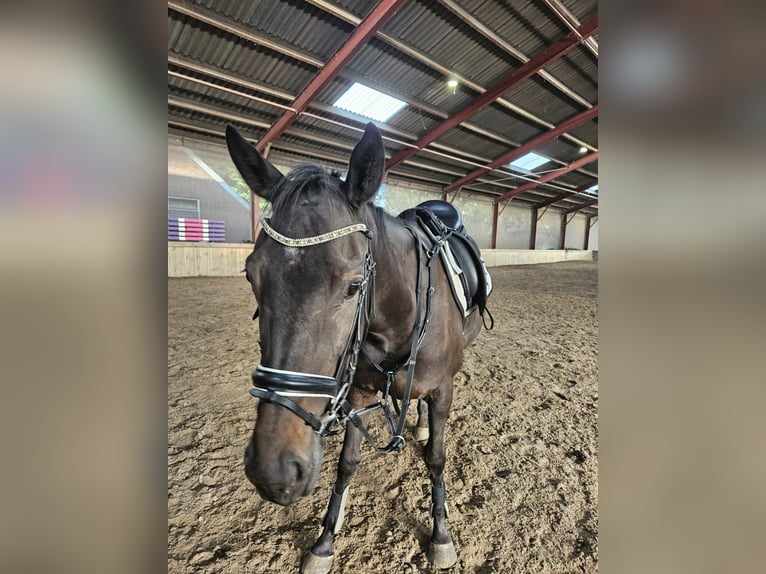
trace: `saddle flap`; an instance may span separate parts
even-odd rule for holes
[[[478,247],[473,239],[466,232],[461,233],[453,233],[448,240],[448,244],[463,272],[461,277],[466,294],[471,306],[478,306],[480,313],[483,314],[491,291],[491,282],[488,278],[489,274]]]

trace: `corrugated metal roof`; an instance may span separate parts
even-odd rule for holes
[[[598,127],[597,122],[592,121],[572,129],[567,132],[573,135],[593,146],[596,146],[598,141]]]
[[[255,45],[245,40],[237,38],[227,32],[210,30],[194,20],[185,23],[175,22],[171,27],[171,40],[168,51],[225,70],[231,70],[251,79],[298,94],[311,80],[316,71],[313,67],[289,57]]]
[[[459,149],[469,151],[475,154],[491,158],[501,155],[508,149],[493,140],[489,140],[463,128],[458,128],[449,131],[435,141]]]
[[[506,98],[526,110],[531,112],[552,124],[558,124],[582,111],[583,107],[564,96],[557,90],[551,90],[544,80],[538,76],[522,83],[517,87],[506,93]]]
[[[332,17],[321,10],[305,2],[233,0],[192,0],[193,3],[247,25],[253,29],[266,34],[275,39],[281,40],[323,59],[331,57],[353,31],[353,26]]]
[[[254,1],[232,0],[192,0],[193,3],[209,8],[239,21],[247,21],[262,2],[258,0]]]
[[[360,18],[366,17],[373,9],[377,3],[377,0],[338,0],[333,3],[352,13]]]
[[[559,80],[592,103],[598,100],[598,85],[597,81],[598,71],[594,56],[585,47],[579,46],[561,59],[546,66],[546,70],[551,73]]]
[[[480,84],[489,84],[518,67],[518,63],[493,44],[485,40],[480,34],[436,2],[408,2],[384,26],[385,32],[427,54],[437,62]]]
[[[589,17],[596,10],[598,2],[593,0],[565,0],[563,3],[566,7],[578,20],[582,21]]]
[[[504,2],[487,1],[474,6],[472,2],[457,2],[485,25],[492,29],[496,34],[526,55],[531,56],[543,49],[567,33],[568,29],[564,26],[542,2],[533,2],[522,0],[509,0]]]
[[[556,158],[565,163],[569,163],[585,154],[579,151],[579,147],[564,139],[559,137],[536,148],[535,152],[546,157]],[[582,168],[587,171],[593,171],[590,164]]]
[[[386,122],[394,139],[410,143],[437,127],[446,116],[459,112],[485,90],[512,74],[522,63],[454,12],[464,11],[513,48],[530,57],[570,33],[568,26],[541,0],[450,0],[460,8],[451,10],[438,1],[409,0],[383,26],[379,35],[370,39],[322,91],[308,111],[319,117],[299,116],[288,131],[273,144],[285,146],[282,153],[328,158],[347,155],[347,149],[357,141],[359,133],[342,125],[362,127],[364,119],[345,112],[332,113],[332,104],[353,81],[366,82],[410,103]],[[325,4],[292,0],[176,0],[184,13],[168,9],[168,53],[188,59],[196,71],[185,68],[183,62],[168,65],[171,72],[187,75],[188,79],[168,75],[169,125],[175,131],[215,138],[230,121],[243,128],[248,137],[258,138],[283,112],[279,108],[241,95],[247,94],[286,105],[290,101],[258,91],[258,85],[297,97],[354,31],[353,18],[364,18],[377,5],[374,0],[330,0]],[[473,114],[467,121],[482,133],[460,126],[447,131],[433,143],[442,155],[421,151],[392,170],[418,181],[444,185],[514,148],[511,142],[523,143],[585,110],[583,104],[537,75],[502,95],[517,111],[498,101]],[[587,48],[578,45],[564,57],[545,66],[546,71],[592,105],[598,104],[597,59]],[[598,144],[598,124],[594,119],[539,147],[535,150],[558,161],[551,170],[580,157],[580,140],[593,148]],[[468,184],[475,191],[498,195],[510,189],[497,173]],[[562,0],[569,11],[582,22],[596,10],[595,0]],[[593,180],[588,174],[573,172],[552,183],[577,186]],[[452,89],[445,84],[451,72],[467,80]],[[386,146],[389,157],[408,146],[387,141]],[[197,11],[213,22],[206,22],[186,13]],[[583,168],[597,174],[597,161]],[[235,90],[243,94],[227,93],[216,85]],[[213,77],[198,65],[217,71]],[[527,201],[540,195],[522,195]],[[261,40],[245,39],[248,34]]]
[[[348,69],[365,77],[374,78],[377,83],[403,96],[422,100],[449,113],[453,113],[470,102],[476,94],[464,89],[459,89],[453,94],[446,84],[448,78],[430,68],[403,55],[384,43],[373,40],[358,53],[347,65]]]
[[[517,142],[525,142],[537,136],[543,132],[544,128],[534,125],[510,113],[507,109],[503,108],[496,104],[492,104],[483,110],[477,113],[471,117],[470,123],[475,124]]]

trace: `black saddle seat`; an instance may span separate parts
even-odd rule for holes
[[[461,214],[453,204],[440,200],[429,200],[418,205],[416,209],[425,209],[431,212],[449,228],[460,231],[463,227]]]

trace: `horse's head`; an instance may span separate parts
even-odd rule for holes
[[[262,232],[246,262],[246,275],[258,303],[262,371],[285,378],[297,373],[334,377],[355,322],[358,294],[363,278],[368,240],[362,233],[352,233],[326,242],[304,246],[286,244]],[[230,154],[237,168],[254,193],[272,202],[272,216],[268,225],[277,236],[294,239],[319,236],[344,227],[364,222],[368,203],[375,195],[382,180],[384,165],[384,150],[380,132],[370,123],[352,153],[345,182],[316,166],[299,166],[285,177],[265,159],[231,126],[227,127],[226,138]],[[300,416],[275,402],[261,400],[253,434],[245,454],[245,473],[264,499],[286,505],[311,492],[319,475],[322,453],[320,437]],[[327,396],[283,393],[295,405],[317,417],[323,414],[329,403]]]

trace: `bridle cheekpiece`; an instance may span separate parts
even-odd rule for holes
[[[394,365],[386,367],[374,360],[361,349],[374,314],[374,304],[376,267],[372,252],[373,233],[365,223],[354,224],[312,237],[300,238],[289,238],[274,230],[267,219],[262,216],[261,221],[265,233],[280,244],[293,248],[302,248],[327,242],[358,232],[363,233],[367,239],[363,281],[360,286],[353,326],[338,360],[335,377],[276,369],[259,365],[252,375],[253,387],[250,394],[264,401],[279,405],[293,412],[322,437],[339,433],[334,428],[348,419],[378,452],[393,452],[401,450],[404,445],[403,433],[411,392],[418,350],[424,338],[430,322],[434,289],[432,267],[438,256],[443,241],[437,241],[429,249],[410,226],[406,226],[414,240],[417,257],[415,321],[411,337],[410,355]],[[360,351],[369,364],[385,378],[383,396],[374,403],[358,409],[353,408],[347,397],[353,382]],[[391,438],[385,446],[379,446],[369,432],[361,416],[376,410],[383,410]],[[331,400],[322,414],[318,416],[303,409],[293,398],[325,397]],[[401,409],[397,405],[394,381],[396,374],[402,370],[407,370]],[[422,256],[426,255],[427,286],[423,284]],[[399,416],[396,422],[389,406],[390,399]]]
[[[364,223],[354,224],[312,237],[290,238],[273,229],[268,218],[262,216],[260,221],[265,233],[280,244],[294,248],[301,248],[321,244],[358,232],[363,233],[367,239],[367,251],[365,258],[363,279],[359,289],[354,322],[339,360],[334,377],[277,369],[259,365],[252,375],[253,387],[250,394],[264,401],[277,404],[293,412],[322,437],[335,433],[332,428],[344,421],[351,409],[346,399],[355,374],[358,357],[374,308],[374,291],[375,263],[372,256],[372,230]],[[320,417],[303,409],[293,398],[328,397],[331,402]]]

